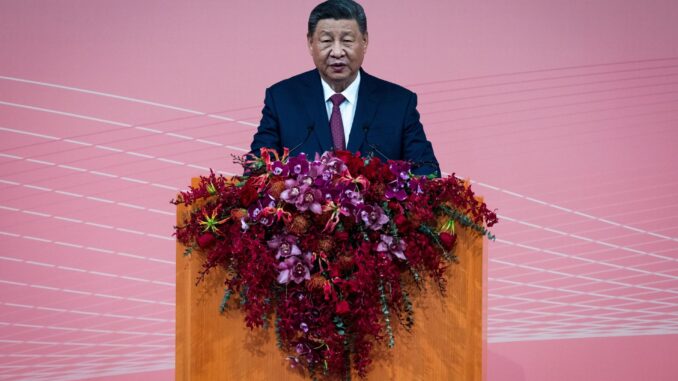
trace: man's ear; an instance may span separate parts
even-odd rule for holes
[[[313,55],[312,46],[313,37],[311,36],[307,36],[307,46],[309,53],[311,56]]]
[[[369,37],[368,33],[366,32],[363,36],[363,49],[364,53],[366,52],[368,47]]]

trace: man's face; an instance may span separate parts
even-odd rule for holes
[[[355,78],[362,64],[368,46],[368,36],[361,33],[356,20],[348,20],[322,19],[317,24],[314,34],[308,38],[308,47],[315,64],[324,80],[337,92],[343,91]]]

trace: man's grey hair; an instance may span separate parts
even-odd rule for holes
[[[367,35],[367,22],[365,13],[363,7],[353,0],[328,0],[318,5],[311,11],[308,22],[308,32],[307,36],[310,38],[314,33],[318,22],[323,19],[348,20],[355,20],[359,27],[360,31],[363,35]]]

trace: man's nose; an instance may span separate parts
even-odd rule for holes
[[[332,45],[330,53],[332,57],[339,57],[343,56],[344,52],[343,48],[340,41],[335,41]]]

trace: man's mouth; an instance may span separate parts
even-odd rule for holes
[[[333,71],[338,72],[343,71],[343,70],[346,66],[346,64],[340,63],[336,63],[334,64],[330,64],[330,68],[331,67]]]

